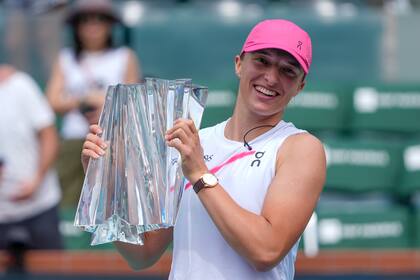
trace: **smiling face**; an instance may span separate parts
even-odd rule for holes
[[[245,110],[255,116],[265,118],[269,117],[274,118],[281,118],[285,109],[291,98],[297,95],[303,88],[305,84],[304,77],[304,72],[295,58],[285,51],[274,49],[265,49],[248,53],[244,53],[242,57],[238,56],[235,59],[235,67],[236,73],[240,79],[238,98],[236,106],[236,110]]]

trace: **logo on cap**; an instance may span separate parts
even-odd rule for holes
[[[300,41],[298,41],[297,49],[298,48],[300,50],[302,50],[302,44],[304,44]]]

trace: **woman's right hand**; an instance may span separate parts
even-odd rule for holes
[[[105,154],[105,150],[107,147],[107,145],[100,137],[102,130],[99,126],[95,124],[96,125],[91,125],[89,129],[90,131],[87,135],[83,144],[82,154],[81,155],[81,159],[84,171],[86,173],[87,168],[90,158],[92,158],[96,159],[104,155]]]

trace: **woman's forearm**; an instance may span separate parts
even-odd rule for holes
[[[124,258],[128,263],[133,270],[138,270],[146,268],[151,266],[157,261],[158,261],[169,245],[171,243],[173,231],[171,227],[168,229],[162,229],[145,233],[143,235],[144,245],[136,245],[127,243],[119,242],[114,242],[114,245],[118,251]]]

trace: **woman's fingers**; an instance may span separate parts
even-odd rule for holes
[[[184,145],[183,145],[182,141],[178,138],[174,138],[171,140],[167,141],[168,146],[172,147],[178,150],[179,151],[181,151],[182,150]]]
[[[190,119],[186,119],[184,123],[184,125],[188,127],[193,134],[199,133],[198,132],[198,131],[196,127],[195,126],[194,121]]]
[[[167,134],[169,134],[176,130],[180,128],[184,129],[185,132],[192,135],[197,133],[197,129],[196,129],[193,121],[189,119],[179,119],[175,120],[173,127],[167,131]]]
[[[186,134],[185,128],[180,127],[165,136],[167,141],[171,141],[174,139],[179,139],[183,144],[187,144],[190,142],[191,138],[191,136]]]
[[[104,140],[103,140],[97,135],[90,133],[89,133],[86,138],[86,139],[85,143],[90,142],[95,144],[103,149],[104,149],[108,146],[107,145]]]
[[[92,158],[97,159],[102,156],[105,155],[105,149],[107,148],[107,144],[97,135],[102,135],[102,130],[97,124],[89,126],[90,133],[87,135],[82,148],[81,159],[84,171],[86,172],[88,163],[89,163],[89,159]]]
[[[100,135],[102,132],[102,130],[100,126],[96,124],[92,124],[94,125],[90,125],[89,129],[92,134],[96,134]]]
[[[83,145],[82,155],[89,156],[94,158],[98,158],[101,156],[105,155],[105,150],[96,144],[92,142],[88,141],[85,141]]]

